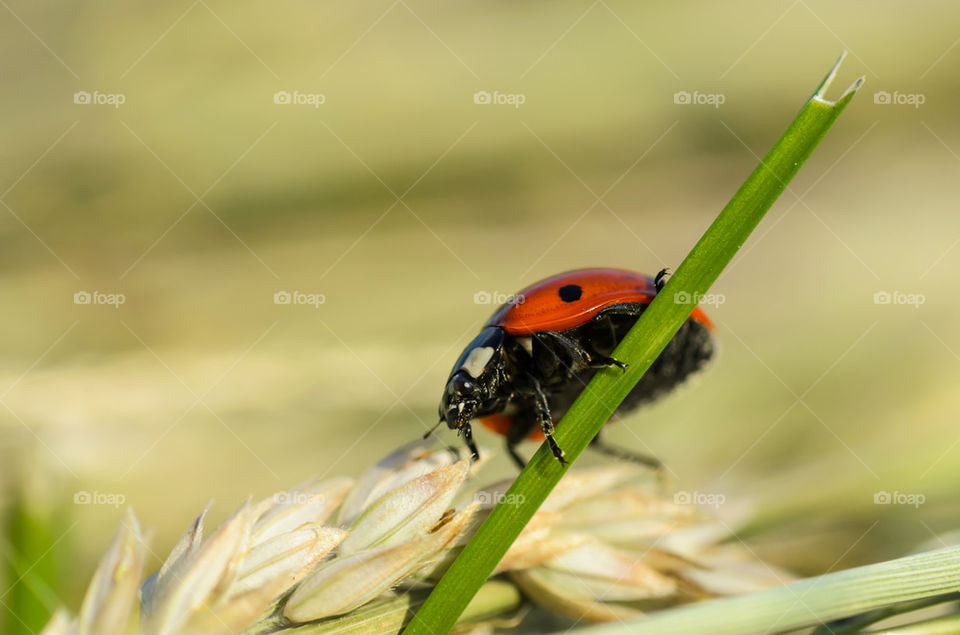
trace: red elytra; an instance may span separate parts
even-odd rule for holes
[[[526,336],[545,331],[562,332],[585,325],[602,310],[610,306],[628,303],[649,304],[657,294],[654,278],[633,271],[613,268],[594,268],[561,273],[538,282],[516,294],[515,299],[499,308],[487,322],[486,326],[499,326],[510,335]],[[484,427],[497,434],[505,436],[513,423],[513,416],[500,413],[477,419]],[[691,313],[690,318],[713,331],[714,325],[698,306]],[[564,301],[561,291],[563,287],[578,288],[579,294],[575,301]],[[533,441],[542,441],[545,435],[536,427],[526,439]]]
[[[500,307],[487,322],[487,326],[501,326],[508,334],[521,336],[546,331],[561,332],[584,325],[592,319],[603,309],[613,305],[627,303],[649,304],[656,295],[654,279],[632,271],[612,268],[594,268],[562,273],[543,280],[519,292],[513,301]],[[565,302],[561,299],[560,288],[580,287],[581,293],[576,302]],[[690,317],[713,331],[713,324],[699,307],[694,307]]]

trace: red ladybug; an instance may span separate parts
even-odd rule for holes
[[[565,464],[564,453],[553,438],[554,422],[559,420],[599,368],[625,365],[609,356],[665,283],[666,269],[654,278],[627,270],[593,267],[559,274],[527,287],[493,314],[479,334],[469,343],[454,365],[439,404],[439,420],[462,434],[475,459],[478,455],[470,423],[475,419],[490,430],[505,436],[508,453],[522,467],[525,463],[514,447],[521,441],[547,439],[555,457]],[[712,322],[696,307],[678,332],[616,411],[621,414],[660,396],[704,366],[713,354]],[[655,465],[656,459],[638,456],[603,445],[597,436],[591,444],[605,452]]]

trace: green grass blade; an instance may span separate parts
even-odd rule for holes
[[[836,102],[827,101],[823,95],[837,72],[842,56],[814,94],[807,102],[779,140],[730,201],[614,352],[614,356],[630,365],[624,373],[616,369],[607,369],[596,374],[557,426],[556,438],[571,462],[577,458],[675,334],[695,306],[695,302],[674,302],[674,298],[699,298],[707,291],[823,137],[862,84],[863,78],[858,79]],[[411,634],[447,632],[524,527],[565,472],[544,444],[516,479],[504,500],[494,510],[447,572],[406,630]]]
[[[5,574],[0,576],[0,633],[23,635],[39,633],[60,603],[55,591],[61,579],[64,552],[69,548],[61,541],[69,530],[65,526],[66,516],[62,505],[49,490],[55,489],[47,482],[54,477],[43,471],[28,477],[9,470],[15,474],[0,528],[0,552],[5,562]]]
[[[643,620],[583,628],[576,632],[583,635],[604,635],[673,633],[723,635],[784,632],[858,614],[889,605],[938,596],[960,590],[960,547],[951,547],[802,580],[783,586],[747,595],[710,601],[670,610]],[[953,628],[957,627],[956,615],[950,621]],[[901,632],[928,632],[905,630]]]

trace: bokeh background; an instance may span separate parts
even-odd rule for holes
[[[559,270],[603,264],[653,272],[678,264],[845,48],[849,52],[831,96],[864,74],[864,88],[716,285],[712,307],[721,352],[710,371],[661,402],[610,427],[609,438],[663,458],[679,490],[724,496],[720,514],[753,519],[740,535],[762,557],[806,575],[902,555],[926,542],[941,544],[959,524],[955,476],[960,463],[958,298],[960,161],[960,12],[954,3],[834,3],[810,0],[689,4],[611,0],[520,3],[389,0],[354,4],[187,2],[0,2],[0,130],[0,479],[7,518],[41,518],[35,532],[7,519],[0,598],[35,597],[39,616],[61,603],[73,609],[127,504],[153,529],[152,549],[159,558],[210,498],[220,519],[248,495],[264,496],[315,475],[353,474],[430,426],[449,365],[494,307],[487,302]],[[480,443],[498,452],[483,474],[492,480],[512,472],[496,439],[481,431]],[[299,292],[302,303],[276,304],[274,294]],[[881,492],[891,492],[892,504],[874,504]]]

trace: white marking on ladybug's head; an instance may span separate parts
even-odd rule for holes
[[[527,353],[532,357],[533,353],[532,338],[530,336],[517,338],[518,342]]]
[[[494,348],[485,346],[473,348],[466,357],[460,368],[468,373],[471,377],[476,378],[481,375],[484,369],[493,356],[494,352]]]

